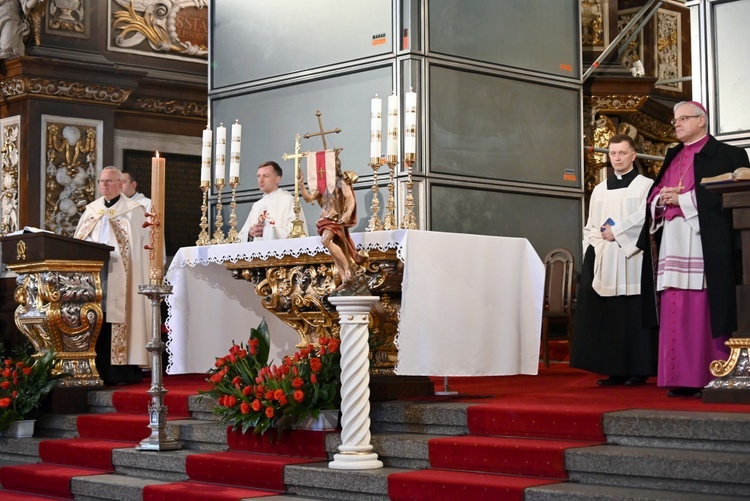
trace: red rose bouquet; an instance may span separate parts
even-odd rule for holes
[[[34,360],[32,356],[19,348],[11,357],[0,357],[0,430],[5,430],[15,421],[34,418],[44,398],[54,387],[59,376],[52,376],[51,371],[54,361],[54,353],[50,350]]]
[[[251,329],[251,334],[247,344],[234,344],[227,355],[216,360],[215,368],[211,369],[207,380],[213,385],[213,389],[205,393],[216,398],[218,404],[213,413],[220,415],[222,424],[231,424],[234,429],[240,428],[243,433],[252,428],[254,433],[264,433],[272,426],[280,430],[292,427],[301,420],[310,416],[317,418],[321,410],[340,408],[340,340],[333,338],[320,338],[317,345],[310,344],[284,359],[281,365],[269,364],[268,359],[270,343],[267,325],[263,320],[257,329]]]

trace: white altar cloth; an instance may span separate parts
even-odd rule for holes
[[[403,375],[462,376],[536,374],[538,367],[545,267],[527,239],[458,234],[412,230],[398,230],[352,234],[358,248],[387,250],[395,248],[404,264],[399,330],[396,341],[399,350],[396,374]],[[285,355],[293,353],[300,336],[263,307],[250,282],[234,279],[222,263],[253,259],[326,252],[318,236],[307,238],[181,248],[168,269],[165,280],[173,286],[173,294],[167,297],[168,313],[166,322],[169,335],[167,348],[172,358],[166,372],[173,374],[205,372],[213,366],[216,358],[226,354],[233,341],[246,341],[251,327],[257,327],[262,317],[266,318],[271,335],[271,357],[278,363]]]

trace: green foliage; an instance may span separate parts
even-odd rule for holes
[[[0,430],[6,430],[12,422],[33,417],[41,405],[43,400],[54,387],[58,378],[68,376],[68,373],[52,377],[51,372],[54,362],[54,353],[51,349],[35,359],[21,347],[17,347],[12,356],[2,358],[0,368]],[[0,344],[0,352],[4,351]]]

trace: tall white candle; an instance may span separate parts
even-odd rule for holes
[[[377,95],[371,100],[371,131],[370,154],[371,161],[374,161],[371,159],[379,159],[382,152],[382,100]]]
[[[211,167],[212,141],[212,130],[207,126],[202,135],[202,151],[201,174],[201,184],[211,181],[211,173],[210,175]]]
[[[398,156],[399,144],[399,98],[395,93],[388,97],[388,111],[387,126],[388,132],[387,145],[387,149],[386,153],[388,157]]]
[[[405,94],[404,129],[404,151],[405,155],[414,154],[416,153],[416,125],[417,119],[416,117],[417,97],[416,93],[411,90]]]
[[[231,131],[230,163],[230,178],[239,178],[240,172],[240,159],[241,133],[242,127],[237,120],[236,123],[232,124]]]
[[[226,169],[225,165],[226,145],[226,128],[223,124],[216,128],[215,160],[215,180],[225,179]]]

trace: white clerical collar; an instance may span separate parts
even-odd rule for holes
[[[708,134],[704,134],[704,135],[692,142],[683,144],[687,147],[691,146],[704,139]]]
[[[277,194],[281,189],[282,188],[277,187],[273,192],[266,194],[264,192],[264,198],[267,197],[271,197]]]
[[[615,173],[616,176],[618,180],[622,180],[622,177],[627,174],[633,170],[633,169],[632,165],[631,168],[627,171],[621,174],[619,174]]]

